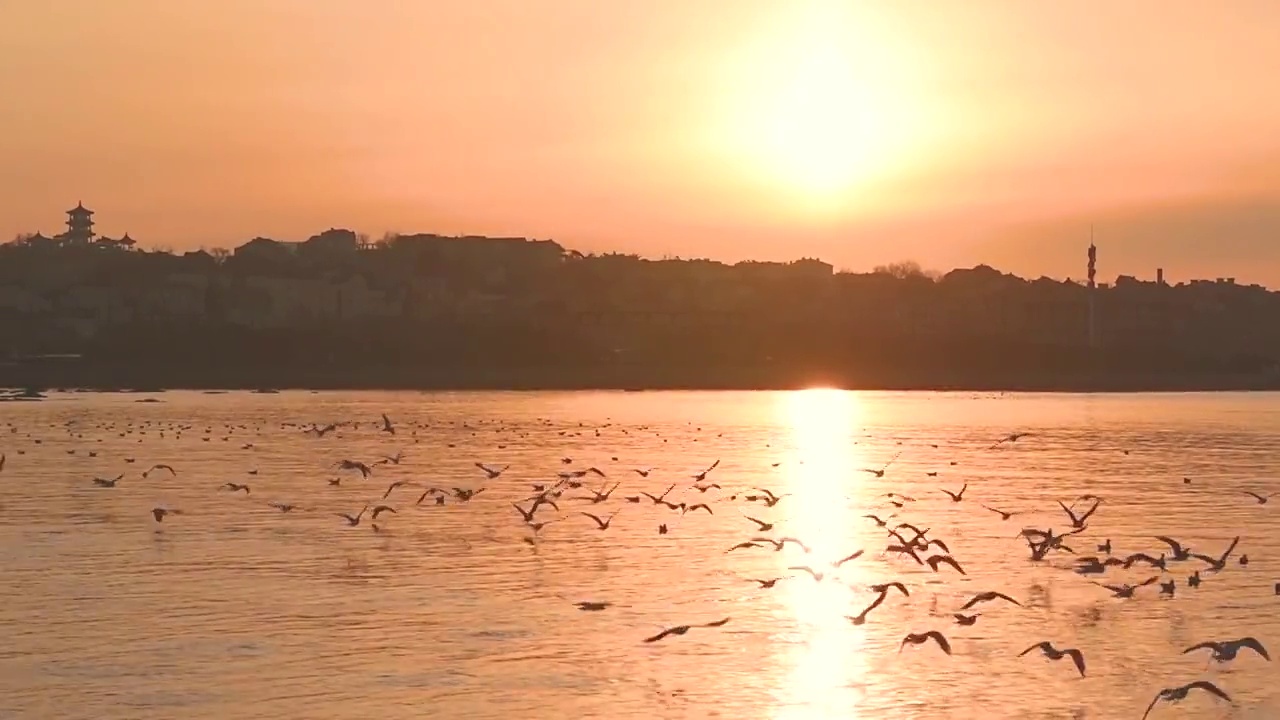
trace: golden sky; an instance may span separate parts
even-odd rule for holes
[[[1165,273],[1174,279],[1225,274],[1280,286],[1280,2],[1179,0],[865,0],[48,0],[0,3],[0,233],[59,232],[64,210],[81,200],[96,211],[100,231],[174,249],[237,244],[257,234],[296,240],[333,225],[378,235],[386,230],[548,236],[578,250],[786,260],[812,254],[851,270],[908,257],[939,269],[985,262],[1026,275],[1081,276],[1090,223],[1097,227],[1100,275]]]

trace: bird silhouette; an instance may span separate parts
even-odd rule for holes
[[[594,514],[583,512],[579,513],[590,518],[597,524],[599,530],[603,531],[608,529],[613,519],[619,513],[616,510],[613,514],[609,515],[606,519],[602,519]]]
[[[1172,703],[1178,702],[1186,698],[1191,691],[1198,689],[1231,703],[1232,699],[1228,694],[1211,682],[1200,680],[1178,687],[1162,689],[1157,694],[1145,711],[1142,720],[1146,720],[1153,708],[1161,701]]]
[[[934,640],[944,653],[950,656],[953,652],[950,644],[946,637],[937,630],[923,633],[911,633],[905,636],[900,644],[899,653],[907,644],[916,645],[920,645],[930,640]]]
[[[1235,640],[1225,641],[1207,641],[1192,646],[1183,651],[1183,655],[1202,649],[1211,649],[1211,660],[1222,662],[1233,661],[1242,649],[1250,649],[1269,662],[1270,658],[1268,653],[1264,646],[1255,637],[1246,637]]]
[[[987,591],[978,594],[973,597],[962,606],[960,610],[967,610],[979,604],[992,601],[997,599],[1001,599],[1018,606],[1022,606],[1019,602],[1013,598],[1000,592],[994,591]]]
[[[669,636],[682,636],[692,629],[697,628],[711,628],[720,627],[728,623],[731,619],[727,617],[721,620],[701,624],[683,625],[667,628],[655,635],[645,638],[642,642],[649,643],[657,642]]]
[[[1080,650],[1074,648],[1058,649],[1053,646],[1051,642],[1044,641],[1030,647],[1018,654],[1020,658],[1036,650],[1040,650],[1045,656],[1054,661],[1060,660],[1066,657],[1070,657],[1075,665],[1081,677],[1085,677],[1085,662],[1084,657]]]

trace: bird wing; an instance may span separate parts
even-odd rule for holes
[[[1216,651],[1219,647],[1219,643],[1211,641],[1207,641],[1189,647],[1183,651],[1183,654],[1187,654],[1202,649],[1210,649]]]
[[[711,628],[720,627],[725,625],[732,619],[727,617],[720,620],[710,622],[699,625],[698,627],[707,628]]]
[[[1194,689],[1200,689],[1216,696],[1228,702],[1232,702],[1231,697],[1225,692],[1209,681],[1200,680],[1188,684],[1184,687],[1189,690]]]
[[[845,563],[856,559],[864,554],[864,550],[859,549],[851,554],[833,563],[833,566],[838,568]]]
[[[1252,649],[1265,659],[1270,661],[1270,657],[1264,646],[1255,637],[1248,637],[1235,641],[1235,645],[1239,647]]]
[[[1080,650],[1074,648],[1063,651],[1063,653],[1071,657],[1082,678],[1086,672],[1085,660],[1083,654]]]
[[[655,635],[645,638],[643,642],[648,643],[652,643],[660,640],[666,637],[676,631],[675,627],[674,628],[665,629]]]
[[[930,637],[934,639],[942,650],[947,654],[951,655],[952,651],[950,643],[942,633],[938,631],[931,631],[924,637]]]
[[[788,570],[795,571],[802,571],[808,573],[816,580],[820,580],[821,574],[815,571],[811,568],[807,566],[792,566],[787,568]]]
[[[936,573],[939,565],[945,563],[951,566],[962,574],[966,574],[962,567],[951,557],[947,555],[934,555],[925,560]]]
[[[1146,709],[1142,718],[1142,720],[1146,720],[1152,710],[1164,697],[1164,691],[1158,692]]]
[[[1267,499],[1257,493],[1250,491],[1243,491],[1243,494],[1249,495],[1260,501],[1264,501]]]
[[[1043,651],[1044,647],[1049,643],[1045,642],[1042,642],[1036,644],[1029,647],[1025,650],[1018,654],[1018,657],[1026,656],[1025,655],[1034,651],[1039,650]]]
[[[1175,555],[1181,553],[1183,549],[1179,542],[1166,536],[1156,536],[1155,539],[1164,543],[1167,544]]]
[[[1236,536],[1218,561],[1218,563],[1225,563],[1226,559],[1230,556],[1238,544],[1241,536]]]
[[[1063,502],[1057,501],[1060,506],[1064,512],[1068,515],[1072,522],[1073,526],[1079,524],[1080,521],[1070,508],[1066,506]]]

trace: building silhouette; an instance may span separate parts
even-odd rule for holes
[[[93,241],[95,234],[94,230],[93,211],[86,208],[79,201],[76,207],[66,211],[68,217],[66,221],[67,231],[59,238],[71,245],[88,245]]]

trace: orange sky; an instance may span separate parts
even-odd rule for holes
[[[334,225],[378,235],[386,230],[548,236],[578,250],[768,259],[816,255],[850,270],[909,257],[935,269],[986,262],[1026,275],[1081,276],[1090,222],[1098,228],[1100,274],[1230,275],[1280,286],[1280,97],[1274,76],[1280,66],[1280,3],[1264,0],[989,1],[507,0],[385,2],[357,0],[52,0],[0,3],[0,232],[59,231],[63,211],[80,199],[97,211],[100,231],[174,249],[237,244],[257,234],[295,240]]]

